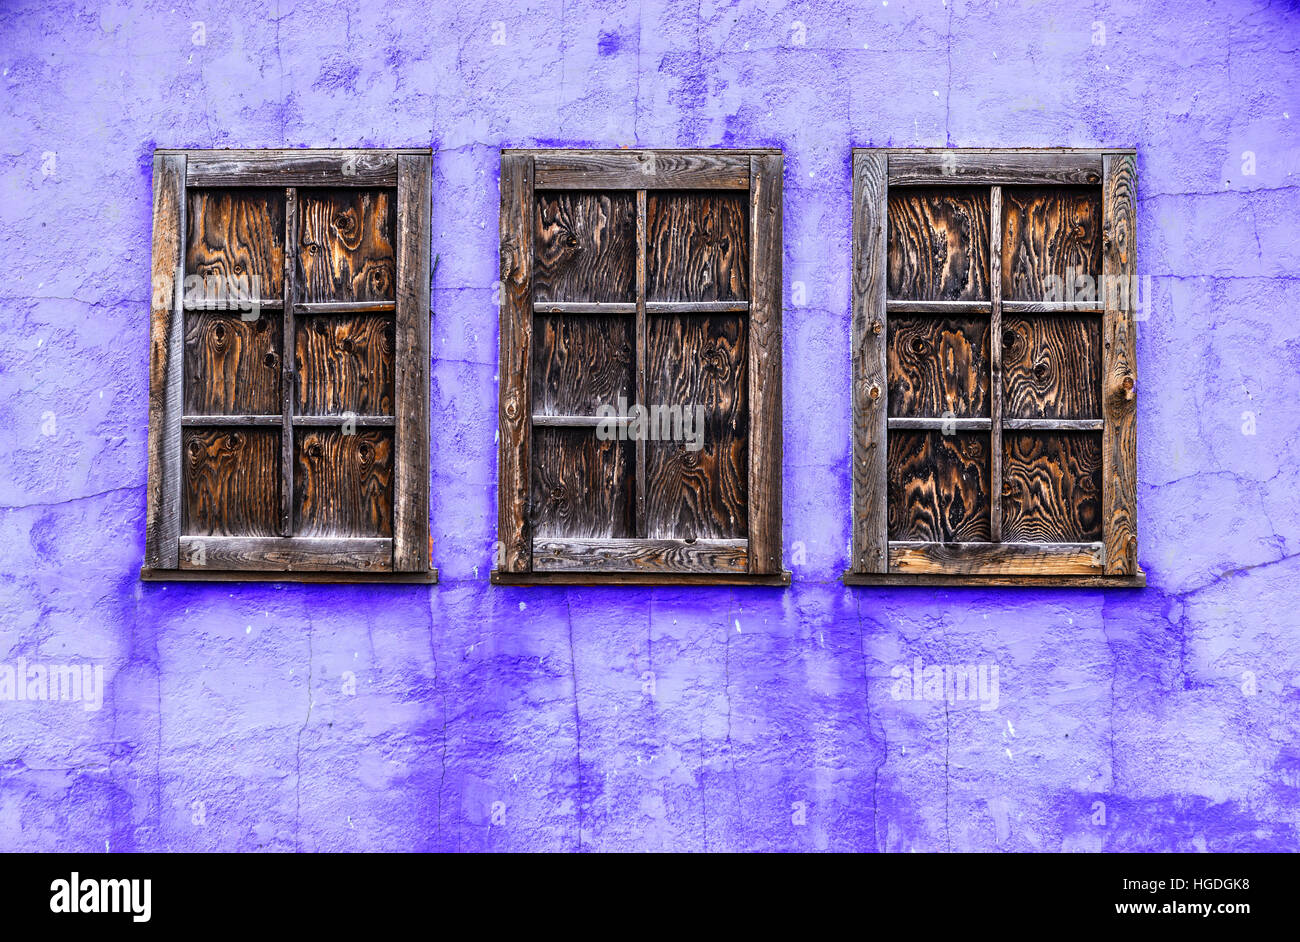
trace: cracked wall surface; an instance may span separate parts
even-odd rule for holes
[[[1290,4],[1247,2],[723,2],[321,3],[75,4],[19,0],[0,9],[4,133],[0,148],[0,464],[0,661],[103,664],[107,683],[100,711],[76,703],[0,702],[0,850],[1251,850],[1300,848],[1300,451],[1296,430],[1300,392],[1299,14]],[[850,146],[1138,146],[1140,276],[1151,277],[1138,343],[1140,559],[1151,583],[1145,591],[845,589],[849,534]],[[785,150],[784,537],[792,588],[492,588],[487,581],[496,518],[497,178],[500,146],[779,146]],[[152,152],[154,147],[433,146],[432,519],[439,587],[142,584]],[[997,666],[998,703],[900,699],[896,673],[921,664]]]

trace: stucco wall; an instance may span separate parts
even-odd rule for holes
[[[0,169],[0,661],[104,666],[104,704],[0,702],[0,849],[148,850],[557,849],[1220,850],[1300,848],[1300,595],[1299,528],[1300,275],[1298,14],[1283,3],[1113,2],[689,2],[307,3],[73,4],[24,0],[0,9],[3,116]],[[1138,146],[1140,275],[1151,279],[1138,345],[1140,559],[1151,581],[1146,591],[846,589],[837,581],[848,557],[850,146]],[[487,582],[495,520],[497,177],[500,146],[780,146],[785,150],[785,554],[795,585],[776,589],[493,588]],[[441,585],[430,587],[142,584],[152,148],[156,147],[434,146],[431,517]],[[893,668],[915,662],[998,667],[997,705],[897,699]]]

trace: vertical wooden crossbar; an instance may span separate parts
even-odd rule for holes
[[[647,355],[648,333],[646,310],[647,220],[647,191],[639,188],[636,199],[636,310],[635,333],[636,355],[635,402],[647,408]],[[635,533],[638,538],[647,538],[646,509],[646,448],[645,435],[639,435],[635,444],[635,492],[636,496],[635,515]]]
[[[1002,462],[1003,440],[1002,436],[1003,406],[1001,279],[1001,244],[1002,186],[995,185],[991,187],[990,201],[989,278],[991,303],[989,337],[991,416],[990,464],[990,515],[991,543],[1002,542]]]
[[[293,537],[294,431],[292,421],[294,409],[296,346],[294,305],[297,299],[296,278],[298,255],[298,204],[296,187],[288,187],[285,192],[285,222],[284,245],[281,374],[282,429],[281,434],[281,504],[280,511],[282,536]]]
[[[1106,574],[1137,574],[1136,471],[1136,335],[1135,314],[1136,278],[1135,197],[1136,179],[1135,156],[1127,154],[1106,154],[1103,159],[1103,278],[1104,304],[1103,327],[1103,509]]]
[[[749,572],[772,575],[781,571],[782,541],[781,471],[782,467],[782,387],[781,380],[783,279],[782,275],[783,157],[778,153],[751,156],[750,199],[750,230],[751,236],[748,377],[750,409],[748,488],[749,524],[748,528]]]
[[[532,278],[533,246],[533,160],[531,156],[503,154],[500,184],[501,274],[499,409],[499,453],[498,532],[502,545],[497,568],[509,572],[526,572],[532,569],[532,551],[528,520],[531,437]]]

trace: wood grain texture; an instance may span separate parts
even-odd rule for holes
[[[853,262],[852,364],[853,450],[852,485],[853,525],[851,568],[859,572],[884,572],[888,566],[887,549],[888,486],[887,459],[887,330],[889,319],[886,304],[887,272],[887,154],[877,151],[855,151],[853,155]]]
[[[188,186],[264,186],[280,188],[291,186],[345,186],[390,187],[396,185],[397,152],[369,150],[303,150],[282,149],[265,151],[237,150],[188,151]]]
[[[431,567],[431,549],[429,512],[430,461],[429,396],[430,337],[432,157],[425,155],[402,155],[398,157],[395,346],[395,412],[396,422],[393,568],[398,571],[417,571]]]
[[[558,571],[514,573],[493,570],[490,580],[493,585],[535,586],[542,585],[595,586],[685,586],[786,587],[791,585],[791,573],[787,570],[775,574],[726,572],[692,573]]]
[[[618,406],[619,396],[629,403],[635,402],[634,369],[636,354],[633,320],[622,315],[537,315],[534,322],[533,381],[533,407],[535,414],[558,415],[594,415],[601,405]]]
[[[570,189],[629,190],[664,188],[747,189],[750,183],[750,155],[746,153],[669,152],[648,150],[616,152],[575,151],[553,151],[535,154],[538,189]]]
[[[889,182],[891,186],[950,184],[1008,185],[1044,183],[1097,184],[1101,182],[1102,158],[1101,153],[1057,152],[1018,153],[1010,151],[945,150],[929,150],[913,152],[892,151],[889,156]]]
[[[1004,575],[1018,571],[1038,576],[1101,575],[1103,568],[1104,546],[1100,543],[1040,544],[1012,543],[921,543],[895,542],[889,546],[891,572],[913,574],[930,574]]]
[[[243,570],[247,571],[388,573],[391,569],[392,541],[388,539],[293,538],[203,537],[188,536],[181,539],[182,569],[198,572]]]
[[[332,315],[298,319],[296,325],[295,360],[296,378],[295,413],[309,415],[337,415],[348,411],[361,415],[394,415],[394,354],[395,328],[392,318],[382,315]]]
[[[696,191],[684,192],[665,191],[647,193],[647,301],[724,301],[749,299],[749,193]]]
[[[499,568],[510,573],[530,570],[532,539],[529,529],[529,502],[531,490],[531,363],[533,355],[532,272],[536,206],[534,201],[531,157],[503,154],[500,175],[500,276],[502,287],[499,320],[499,433],[498,539],[502,546]]]
[[[705,419],[702,448],[692,452],[685,441],[650,440],[646,444],[645,495],[645,536],[652,539],[745,538],[749,528],[749,435],[750,427],[747,332],[745,320],[739,315],[675,315],[655,318],[648,324],[646,404],[652,407],[681,407],[684,412],[703,405]]]
[[[1042,418],[1085,419],[1101,417],[1101,321],[1095,316],[1062,315],[1050,317],[1003,317],[1002,345],[1005,385],[1005,415],[1010,418]]]
[[[181,524],[182,465],[181,450],[184,375],[182,298],[186,227],[185,156],[158,154],[153,159],[153,184],[150,331],[148,458],[146,494],[146,533],[145,566],[172,569],[178,565],[178,542]]]
[[[986,542],[990,536],[990,493],[989,445],[986,436],[968,433],[949,435],[932,432],[903,431],[889,433],[888,466],[889,496],[889,539],[943,542]]]
[[[396,277],[394,217],[390,190],[338,189],[334,190],[300,190],[298,194],[298,256],[299,302],[391,301],[394,297]]]
[[[1145,575],[1130,576],[1084,575],[1061,575],[1047,576],[1028,574],[927,574],[905,573],[861,574],[846,571],[841,578],[845,586],[899,586],[978,590],[991,587],[1037,589],[1065,588],[1070,590],[1089,589],[1139,589],[1146,586]]]
[[[957,417],[989,417],[989,320],[964,320],[923,316],[891,317],[888,334],[888,415],[903,417],[938,417],[950,412]]]
[[[635,450],[632,443],[599,439],[592,429],[548,428],[534,429],[530,529],[539,539],[631,538],[635,536],[634,508],[635,492],[633,467]]]
[[[284,200],[282,191],[249,189],[217,189],[213,190],[190,190],[187,195],[186,275],[203,277],[206,290],[197,294],[187,292],[186,300],[195,301],[212,296],[206,288],[210,280],[219,279],[222,285],[247,284],[248,297],[275,299],[281,298],[284,261]]]
[[[191,427],[184,430],[182,452],[185,471],[183,533],[193,535],[250,536],[279,536],[279,458],[280,430],[272,428],[211,428]]]
[[[348,436],[341,429],[318,428],[299,428],[295,435],[294,508],[294,537],[391,537],[393,532],[393,433],[387,430],[365,429]]]
[[[888,192],[888,289],[890,298],[916,300],[986,300],[989,296],[989,194],[987,190],[967,188],[905,188]]]
[[[1101,226],[1100,193],[1093,187],[1009,187],[1004,190],[1002,219],[1003,235],[1001,254],[1004,299],[1038,301],[1053,296],[1062,299],[1067,279],[1079,275],[1097,276],[1101,270]]]
[[[1101,495],[1101,437],[1098,433],[1076,432],[1016,432],[1003,434],[1003,494],[1004,539],[1010,542],[1094,542],[1102,539]]]
[[[751,303],[748,320],[749,448],[748,481],[748,510],[749,568],[751,574],[776,574],[782,572],[782,476],[783,462],[782,315],[784,295],[783,266],[783,156],[779,153],[751,156],[750,211],[751,252],[750,267]]]
[[[635,201],[632,193],[549,192],[537,194],[533,233],[535,256],[532,275],[533,301],[635,301]]]
[[[1103,436],[1103,508],[1108,574],[1139,574],[1137,558],[1136,326],[1134,306],[1107,290],[1103,326],[1102,404],[1105,421]],[[1103,211],[1104,215],[1104,243],[1103,274],[1106,279],[1126,278],[1131,291],[1120,295],[1130,299],[1136,287],[1136,163],[1133,155],[1107,154],[1104,159]]]
[[[280,533],[288,538],[294,535],[294,500],[293,485],[295,460],[294,455],[295,430],[292,421],[294,411],[297,380],[298,358],[296,352],[287,350],[282,358],[281,387],[282,432],[280,446]],[[285,345],[297,343],[297,303],[302,295],[299,275],[299,213],[300,203],[297,188],[287,186],[284,191],[285,204],[284,241],[284,264],[281,331]]]
[[[694,541],[657,539],[603,540],[550,540],[540,539],[534,542],[533,554],[535,571],[585,570],[601,572],[650,572],[669,573],[684,572],[707,573],[713,572],[736,573],[748,571],[747,544],[746,540],[698,540]]]
[[[238,314],[192,310],[185,313],[185,410],[187,414],[248,414],[275,415],[281,412],[281,317],[264,312],[256,321],[244,321]]]
[[[990,237],[989,244],[990,288],[990,380],[992,426],[990,438],[990,492],[993,497],[990,512],[990,539],[999,543],[1003,538],[1002,504],[996,497],[1002,490],[1002,429],[1005,400],[1005,379],[1003,371],[1003,353],[999,340],[1002,334],[1002,280],[1001,257],[1003,188],[999,184],[990,187]]]

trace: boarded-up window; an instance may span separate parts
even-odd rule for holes
[[[846,583],[1143,585],[1145,580],[1136,559],[1135,158],[1132,151],[921,151],[862,149],[854,151],[854,376],[853,555]]]
[[[497,582],[581,581],[680,581],[785,584],[790,576],[781,567],[780,415],[781,155],[776,151],[504,151],[502,160],[499,552],[492,579]]]
[[[155,156],[149,471],[145,578],[238,578],[433,581],[428,532],[428,383],[430,153],[426,151],[158,151]]]

